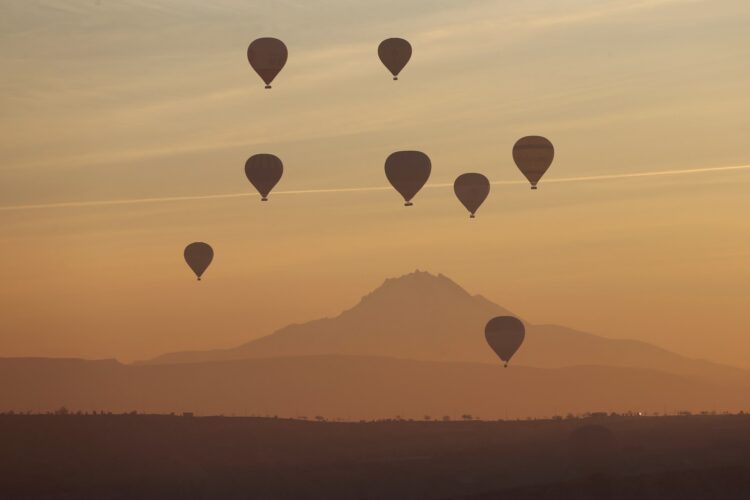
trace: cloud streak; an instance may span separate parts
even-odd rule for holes
[[[92,143],[79,141],[78,137],[100,137],[102,117],[138,128],[154,123],[156,114],[172,120],[195,119],[197,105],[208,111],[220,106],[240,108],[262,102],[248,90],[248,82],[258,83],[243,59],[244,46],[228,59],[224,47],[214,48],[201,58],[202,64],[185,64],[185,52],[170,45],[157,63],[150,59],[151,51],[140,44],[135,52],[125,52],[123,63],[149,66],[148,78],[108,66],[101,70],[92,59],[87,65],[42,74],[41,81],[58,82],[54,85],[39,86],[22,79],[4,92],[11,98],[24,96],[24,101],[32,101],[47,113],[57,111],[62,97],[78,102],[80,129],[76,131],[74,145],[88,149]],[[502,46],[519,44],[523,38],[548,29],[590,22],[667,7],[675,7],[695,3],[701,0],[619,0],[583,5],[574,4],[563,11],[542,15],[527,9],[509,11],[506,2],[490,2],[468,9],[448,9],[402,21],[405,26],[416,25],[409,37],[420,49],[419,62],[427,74],[444,65],[470,57],[483,62],[482,54],[493,53]],[[36,144],[38,125],[34,122],[25,127],[30,131],[19,139],[34,154],[29,157],[11,158],[0,170],[63,167],[155,159],[194,152],[222,150],[240,146],[254,146],[242,140],[227,141],[220,138],[240,132],[242,137],[257,137],[264,129],[246,124],[241,118],[230,114],[227,126],[210,135],[185,140],[182,136],[163,136],[160,129],[158,144],[148,135],[123,148],[123,143],[99,140],[98,150],[81,154],[67,151],[60,154],[37,156],[36,152],[60,145],[54,143],[45,147]],[[285,71],[285,83],[291,89],[303,89],[362,78],[374,71],[383,72],[374,56],[374,42],[358,40],[352,44],[340,46],[312,39],[309,48],[302,44],[293,64]],[[103,32],[98,28],[75,46],[77,55],[94,41],[112,51],[121,50],[122,32]],[[150,12],[185,12],[190,9],[176,7],[181,2],[164,2],[146,5],[141,2],[126,2],[121,8],[133,16],[143,8]],[[87,13],[95,19],[113,14],[107,9],[80,6],[74,2],[43,2],[45,8],[69,10],[78,16]],[[370,117],[371,127],[358,127],[358,131],[385,130],[391,123],[378,104],[369,104],[361,114]],[[236,17],[235,9],[245,4],[239,2],[216,9],[221,16],[213,18],[206,29],[211,29]],[[309,127],[285,127],[278,141],[288,143],[308,137]],[[151,37],[158,28],[149,24],[145,29],[128,16],[130,29],[143,29]],[[209,76],[223,71],[227,82],[224,88],[215,88],[217,80]],[[350,108],[327,106],[332,115],[346,116]],[[97,101],[95,115],[86,113],[89,98]],[[177,78],[183,91],[174,95],[166,89],[175,84]],[[325,137],[337,135],[324,127],[318,134]],[[298,112],[305,101],[295,100],[290,102]],[[48,36],[42,39],[45,44],[55,43],[56,37]],[[193,30],[193,24],[188,23],[174,29]],[[187,34],[180,31],[172,36],[178,39]],[[29,68],[22,67],[15,72],[23,75]],[[28,112],[19,104],[18,116]],[[215,9],[199,10],[205,16]],[[113,103],[109,99],[113,94],[119,97]],[[48,46],[36,49],[45,54]],[[433,90],[435,98],[443,95]],[[97,78],[91,81],[94,68]]]
[[[216,200],[250,197],[257,197],[257,193],[245,192],[187,196],[159,197],[106,200],[61,202],[57,203],[14,205],[0,206],[0,211],[19,211],[45,209],[80,208],[159,203]],[[733,171],[750,170],[750,165],[737,165],[733,166],[706,167],[702,168],[612,174],[544,179],[543,183],[570,183],[653,177],[672,176]],[[326,194],[387,191],[394,189],[389,186],[374,186],[372,187],[350,187],[303,190],[289,190],[272,192],[274,196],[281,195]],[[491,185],[518,185],[529,184],[523,180],[511,181],[507,180],[491,181]],[[452,187],[453,183],[433,183],[425,185],[425,188],[445,188]]]

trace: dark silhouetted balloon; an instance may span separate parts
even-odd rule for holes
[[[259,192],[262,196],[261,201],[267,201],[267,196],[273,188],[279,181],[283,173],[283,165],[280,159],[274,155],[270,154],[257,154],[250,157],[245,164],[245,172],[248,179]]]
[[[271,83],[282,69],[287,61],[288,53],[287,48],[283,42],[275,38],[260,38],[253,41],[249,46],[247,52],[248,61],[253,68],[266,84],[265,89],[271,89]]]
[[[431,163],[429,157],[424,153],[417,151],[401,151],[390,154],[385,163],[385,172],[389,181],[393,186],[403,197],[405,201],[405,206],[412,206],[411,200],[427,181],[430,175],[431,169]]]
[[[490,346],[505,364],[506,368],[511,358],[522,344],[525,336],[525,329],[523,323],[515,317],[507,316],[500,316],[492,319],[488,322],[485,328],[485,336],[487,341]]]
[[[201,242],[194,242],[187,246],[184,251],[184,257],[188,265],[196,275],[200,282],[201,277],[210,264],[214,255],[213,249],[207,243]]]
[[[539,136],[528,136],[520,139],[516,142],[513,148],[513,158],[516,164],[525,177],[529,180],[533,189],[537,189],[537,184],[541,178],[550,166],[554,157],[554,148],[551,142],[546,138]]]
[[[454,191],[459,200],[467,209],[470,213],[471,218],[475,218],[475,213],[487,197],[490,190],[490,182],[484,175],[477,173],[466,173],[459,176],[454,183]]]
[[[398,75],[411,58],[412,52],[412,48],[408,41],[400,38],[390,38],[381,42],[378,48],[378,54],[381,61],[392,74],[394,80],[398,80]]]

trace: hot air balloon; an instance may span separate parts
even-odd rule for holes
[[[388,156],[385,163],[385,172],[389,181],[393,186],[403,197],[405,201],[405,206],[412,206],[411,200],[427,181],[430,175],[431,169],[431,163],[429,157],[424,153],[417,151],[397,151]]]
[[[512,152],[514,161],[524,176],[528,179],[531,184],[531,189],[537,189],[537,184],[552,163],[554,156],[554,148],[551,142],[547,139],[540,136],[527,136],[518,140],[515,144]]]
[[[490,190],[490,182],[484,175],[477,173],[466,173],[459,176],[454,183],[454,191],[459,200],[467,209],[470,213],[470,218],[475,218],[475,213],[487,197]]]
[[[283,42],[275,38],[271,38],[267,37],[254,40],[249,46],[247,50],[247,54],[248,60],[251,66],[266,84],[265,89],[271,89],[271,83],[282,69],[287,61],[288,53],[287,48]]]
[[[206,243],[202,242],[195,242],[188,245],[187,246],[184,251],[184,257],[188,265],[196,275],[198,280],[200,281],[201,277],[212,261],[214,254],[212,247]]]
[[[412,48],[408,41],[400,38],[390,38],[381,42],[378,48],[378,54],[381,61],[392,74],[394,80],[398,80],[398,75],[411,58],[412,52]]]
[[[488,322],[485,328],[485,336],[487,341],[490,346],[504,363],[506,368],[511,358],[522,344],[525,336],[525,329],[523,324],[519,319],[509,316],[500,316],[492,319]]]
[[[257,154],[252,156],[246,161],[245,168],[245,173],[248,179],[259,192],[262,196],[261,201],[267,201],[268,194],[279,181],[283,173],[283,165],[280,159],[274,155],[270,154]]]

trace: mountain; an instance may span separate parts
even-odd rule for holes
[[[491,317],[513,313],[480,296],[472,295],[444,276],[418,272],[389,280],[338,316],[290,326],[230,350],[168,354],[150,362],[125,365],[113,360],[96,361],[22,358],[0,359],[0,410],[47,411],[63,406],[78,410],[173,412],[191,411],[201,414],[319,415],[344,419],[412,417],[472,414],[488,418],[514,418],[595,411],[672,412],[682,410],[747,410],[750,406],[750,374],[742,370],[684,357],[643,342],[609,339],[553,325],[527,325],[526,341],[508,369],[504,369],[486,344],[482,330]]]
[[[513,315],[510,311],[478,295],[472,295],[446,276],[417,271],[397,278],[388,279],[378,288],[361,299],[358,304],[334,318],[326,318],[285,327],[272,334],[230,349],[173,353],[154,358],[148,364],[190,363],[234,360],[264,357],[322,355],[330,354],[395,357],[426,361],[497,363],[497,359],[484,340],[484,327],[488,320],[497,315]],[[526,340],[511,364],[547,368],[583,365],[601,365],[659,370],[675,374],[720,379],[743,378],[748,372],[706,361],[687,358],[644,342],[606,338],[554,325],[535,325],[527,323]]]
[[[743,382],[719,382],[644,369],[592,366],[545,369],[515,366],[506,369],[497,364],[421,361],[365,356],[319,355],[299,357],[283,357],[191,364],[153,365],[124,365],[113,360],[91,361],[68,359],[0,358],[0,411],[50,411],[65,405],[69,410],[127,412],[131,411],[164,413],[189,411],[199,414],[244,414],[362,419],[403,417],[420,419],[424,416],[457,418],[467,413],[484,419],[538,417],[595,411],[620,412],[628,411],[661,412],[716,410],[738,411],[750,409],[750,378]]]
[[[156,358],[153,362],[164,363],[213,361],[259,357],[334,354],[387,356],[420,360],[449,361],[473,361],[492,362],[496,359],[484,342],[483,329],[487,320],[494,316],[512,313],[480,297],[473,297],[447,277],[418,271],[398,278],[387,279],[379,288],[362,298],[357,305],[334,318],[325,318],[302,324],[289,325],[272,334],[247,343],[233,349],[169,354]]]

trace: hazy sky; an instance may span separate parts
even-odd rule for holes
[[[750,3],[745,0],[453,0],[366,0],[126,1],[0,0],[0,159],[0,263],[0,356],[71,356],[139,359],[168,351],[233,346],[281,326],[339,312],[385,279],[421,268],[442,273],[535,323],[557,323],[608,336],[641,339],[687,354],[749,367],[750,337],[750,169],[574,182],[545,182],[572,177],[750,165]],[[509,153],[516,139],[529,134],[548,136],[556,146],[555,162],[535,193],[522,184],[498,184],[472,222],[448,187],[425,188],[409,210],[391,190],[274,195],[262,205],[256,197],[42,208],[19,206],[253,192],[242,170],[251,153],[271,152],[283,159],[286,173],[276,190],[287,191],[387,186],[382,164],[389,153],[406,148],[425,151],[433,160],[432,184],[448,183],[465,171],[480,171],[494,181],[522,181]],[[246,62],[246,45],[261,35],[282,38],[290,50],[289,62],[268,92]],[[392,35],[410,39],[415,53],[395,83],[375,55],[379,41]],[[199,239],[213,244],[217,257],[198,285],[181,257],[185,244]]]

